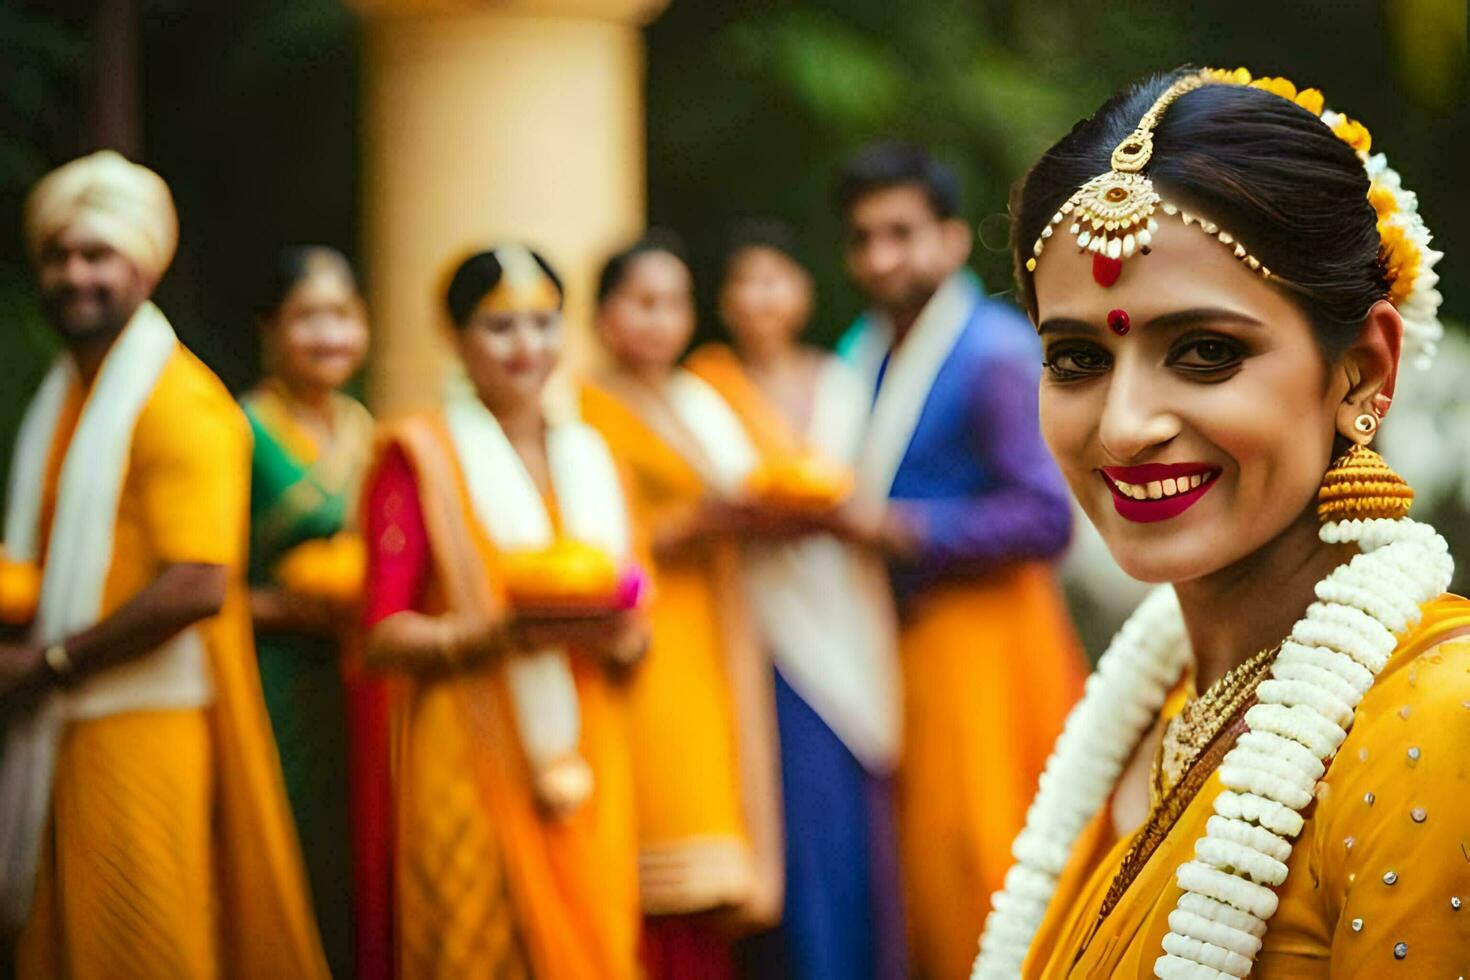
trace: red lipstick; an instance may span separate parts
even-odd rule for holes
[[[1116,511],[1127,520],[1142,523],[1158,522],[1178,516],[1188,509],[1212,487],[1220,472],[1220,467],[1202,463],[1182,463],[1178,464],[1149,464],[1127,467],[1102,467],[1099,472],[1112,493]]]

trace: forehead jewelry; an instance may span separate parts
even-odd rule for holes
[[[1182,77],[1161,94],[1130,133],[1112,151],[1109,171],[1087,181],[1059,208],[1033,245],[1033,255],[1026,261],[1027,272],[1034,272],[1039,258],[1056,229],[1070,220],[1067,230],[1081,250],[1093,253],[1092,278],[1106,288],[1117,282],[1123,261],[1138,252],[1147,254],[1158,225],[1154,216],[1157,211],[1180,216],[1186,225],[1194,224],[1232,249],[1236,257],[1269,278],[1270,272],[1247,249],[1215,224],[1192,215],[1163,200],[1144,171],[1152,158],[1154,130],[1165,111],[1180,97],[1216,80],[1211,72],[1202,72]]]
[[[544,271],[528,249],[519,244],[509,243],[498,246],[493,252],[501,267],[502,272],[500,282],[484,296],[476,306],[476,311],[493,313],[527,311],[539,312],[559,310],[561,297],[556,285]]]
[[[1127,311],[1120,308],[1111,310],[1107,315],[1106,321],[1109,328],[1114,334],[1121,337],[1127,334],[1131,328],[1131,320]]]

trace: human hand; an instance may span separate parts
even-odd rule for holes
[[[920,542],[914,527],[900,508],[854,498],[827,515],[827,530],[849,543],[879,551],[886,557],[904,560],[913,558],[918,554]]]
[[[24,706],[37,699],[47,688],[47,676],[43,648],[32,644],[2,644],[0,648],[0,703],[8,707]]]
[[[743,497],[720,502],[724,533],[731,536],[779,541],[790,540],[826,530],[827,510],[773,504],[758,497]]]
[[[535,611],[527,615],[513,615],[508,624],[508,635],[512,648],[524,652],[546,649],[572,649],[600,659],[615,673],[626,673],[639,663],[647,650],[649,639],[646,623],[641,615],[633,611],[616,611],[595,615],[558,615],[553,611]]]
[[[513,611],[507,622],[507,641],[513,649],[522,652],[560,648],[575,648],[583,650],[600,650],[616,627],[616,622],[621,614],[615,611],[587,614],[570,613],[551,609]]]
[[[265,632],[281,632],[333,637],[342,635],[352,626],[357,616],[357,608],[329,598],[303,594],[276,587],[251,589],[251,610],[256,629]]]
[[[617,680],[627,679],[646,656],[651,643],[651,636],[646,619],[637,612],[624,612],[618,616],[601,652],[608,672]]]

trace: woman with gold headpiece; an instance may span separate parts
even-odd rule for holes
[[[242,401],[254,435],[251,501],[251,601],[262,684],[308,869],[324,945],[335,976],[352,974],[351,863],[348,851],[347,715],[340,657],[342,635],[355,614],[363,575],[362,541],[349,527],[371,444],[373,422],[363,405],[338,390],[359,370],[369,344],[365,311],[350,264],[337,250],[316,246],[287,248],[276,259],[258,309],[265,377]]]
[[[1040,408],[1044,433],[1080,503],[1125,571],[1159,586],[1117,635],[1056,746],[983,937],[975,977],[1311,977],[1460,976],[1470,968],[1470,869],[1463,803],[1470,781],[1470,602],[1444,594],[1453,566],[1442,537],[1406,516],[1413,493],[1369,447],[1411,362],[1427,360],[1440,333],[1433,251],[1414,196],[1372,148],[1364,126],[1325,107],[1321,92],[1240,71],[1179,71],[1129,87],[1059,142],[1028,174],[1015,197],[1020,293],[1046,345]]]
[[[582,389],[582,410],[629,472],[642,521],[650,530],[657,591],[650,612],[652,644],[648,663],[630,691],[631,727],[637,785],[640,890],[645,916],[644,963],[653,978],[720,978],[734,975],[732,936],[773,925],[780,917],[783,892],[781,806],[771,666],[742,593],[737,538],[799,530],[746,504],[744,490],[759,458],[737,415],[710,384],[677,366],[695,327],[691,275],[674,242],[652,236],[611,257],[600,276],[597,329],[612,362],[610,369]]]
[[[456,268],[445,298],[465,376],[449,384],[440,410],[394,425],[383,440],[363,500],[368,563],[364,662],[393,676],[397,974],[402,977],[521,976],[579,980],[634,977],[638,922],[632,789],[621,683],[647,644],[639,613],[643,581],[617,469],[599,436],[543,396],[562,347],[562,286],[545,259],[513,243],[473,255]]]

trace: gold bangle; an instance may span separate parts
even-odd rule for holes
[[[75,675],[75,666],[63,643],[57,643],[46,647],[43,653],[43,661],[48,671],[57,682],[64,683],[68,682]]]

